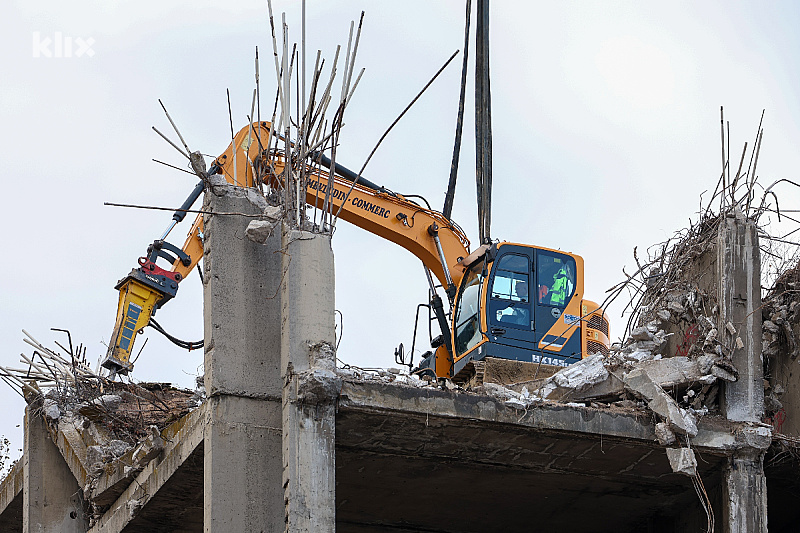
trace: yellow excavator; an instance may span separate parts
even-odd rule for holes
[[[566,366],[592,353],[609,353],[609,324],[598,304],[584,299],[584,265],[581,256],[552,249],[511,242],[484,243],[473,251],[463,230],[443,214],[371,182],[317,153],[313,162],[330,170],[314,172],[307,181],[306,204],[321,207],[326,196],[342,219],[404,247],[423,261],[431,296],[429,308],[442,333],[431,341],[432,351],[427,353],[414,371],[442,378],[459,378],[469,362],[491,357]],[[203,255],[202,216],[197,217],[182,248],[166,243],[165,238],[203,191],[206,180],[199,182],[190,196],[175,214],[168,230],[148,248],[147,256],[138,259],[139,266],[117,284],[119,303],[115,327],[103,366],[113,373],[126,375],[133,367],[130,358],[137,332],[150,325],[164,332],[152,318],[156,310],[176,295],[179,283],[190,273]],[[207,174],[222,174],[229,183],[252,188],[257,180],[276,189],[280,188],[286,155],[276,149],[268,152],[261,147],[270,146],[271,124],[256,121],[240,130],[224,153],[213,162]],[[433,278],[443,287],[450,304],[447,313]],[[186,349],[199,348],[203,344],[179,341]],[[164,269],[155,263],[160,257],[172,265]],[[234,166],[234,154],[241,160],[254,163]]]

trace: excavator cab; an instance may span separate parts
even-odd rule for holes
[[[597,352],[609,353],[608,322],[597,304],[583,299],[583,259],[577,255],[535,246],[506,242],[493,245],[471,264],[467,264],[454,302],[452,317],[452,364],[445,360],[445,351],[440,347],[434,355],[420,365],[420,369],[430,368],[439,377],[453,377],[457,381],[469,362],[491,357],[561,366],[567,366],[580,360],[582,356]]]

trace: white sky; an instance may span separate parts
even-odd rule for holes
[[[724,105],[731,124],[731,147],[737,159],[745,140],[752,144],[762,107],[767,109],[759,170],[763,182],[795,177],[799,145],[798,9],[793,2],[515,2],[494,0],[491,13],[491,57],[494,164],[493,237],[572,251],[585,258],[587,297],[602,302],[604,291],[622,279],[621,267],[632,264],[632,249],[665,240],[697,211],[701,192],[713,189],[720,172],[719,106]],[[183,159],[149,129],[153,126],[170,130],[156,99],[162,98],[192,149],[218,155],[228,146],[229,132],[225,89],[230,87],[237,130],[245,123],[253,87],[253,52],[258,44],[262,59],[262,107],[271,108],[274,83],[266,4],[261,1],[5,1],[0,6],[0,137],[6,161],[0,217],[6,259],[1,264],[0,364],[15,366],[21,351],[31,352],[21,340],[23,327],[47,345],[60,338],[49,327],[69,328],[94,361],[105,353],[118,305],[115,284],[167,225],[170,213],[103,207],[105,201],[177,207],[195,184],[192,177],[151,162],[152,157],[183,166]],[[401,2],[309,1],[307,23],[309,57],[319,48],[330,62],[336,44],[346,45],[349,22],[367,11],[357,66],[367,68],[348,113],[338,161],[357,170],[386,128],[463,40],[463,1],[407,1]],[[411,344],[414,308],[427,297],[420,261],[402,249],[343,222],[335,235],[337,307],[345,317],[339,358],[359,366],[395,366],[392,354],[397,343]],[[391,133],[364,173],[368,179],[403,193],[421,194],[440,209],[449,174],[461,63],[458,58]],[[152,333],[134,373],[135,379],[167,381],[191,387],[202,362],[201,352],[185,353]],[[201,286],[195,275],[183,282],[178,297],[159,313],[160,322],[177,336],[191,340],[202,338]],[[468,101],[455,218],[475,241],[477,235],[471,105]],[[92,39],[93,57],[33,57],[33,34]],[[0,431],[21,448],[22,401],[6,385],[0,386]],[[275,1],[276,15],[286,10],[293,40],[300,38],[299,2]],[[797,193],[779,188],[783,208],[796,208]],[[619,306],[611,308],[612,334],[622,328]],[[180,245],[188,228],[188,221],[171,236]]]

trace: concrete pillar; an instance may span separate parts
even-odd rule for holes
[[[735,453],[731,460],[724,474],[723,484],[724,488],[723,500],[724,514],[724,533],[764,533],[768,532],[767,521],[767,498],[766,479],[763,468],[763,452],[754,450]]]
[[[732,350],[731,360],[739,373],[737,382],[726,382],[721,400],[722,413],[731,421],[760,423],[764,413],[764,389],[763,380],[760,260],[760,251],[756,225],[736,209],[723,217],[718,228],[717,252],[720,316],[720,331]],[[764,450],[753,447],[737,450],[731,458],[723,479],[723,497],[724,531],[728,533],[767,532],[767,498],[766,479],[763,468]]]
[[[42,417],[31,411],[36,409],[36,404],[26,407],[25,414],[24,447],[23,533],[85,533],[88,529],[88,521],[84,511],[82,491],[60,452],[52,440]]]
[[[760,422],[764,412],[764,398],[762,348],[762,330],[760,280],[760,252],[756,225],[737,210],[722,218],[718,232],[719,301],[721,310],[720,332],[732,347],[732,361],[740,374],[736,382],[726,383],[722,403],[722,411],[729,420],[753,422]],[[728,323],[736,330],[732,334],[728,329]]]
[[[281,444],[280,307],[281,258],[279,229],[265,244],[258,244],[245,237],[245,229],[251,219],[240,216],[206,215],[204,223],[204,290],[205,386],[209,396],[204,438],[204,532],[209,533],[229,533],[241,531],[270,532],[275,533],[284,531]],[[205,209],[219,213],[261,213],[265,205],[262,198],[250,190],[226,185],[215,187],[216,194],[207,193]]]
[[[282,368],[284,372],[283,409],[283,437],[284,481],[287,533],[318,533],[335,531],[335,405],[342,383],[335,375],[334,282],[334,265],[330,236],[285,228],[283,233],[284,271],[282,294]]]

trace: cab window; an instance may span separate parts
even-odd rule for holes
[[[480,273],[484,264],[480,263],[474,266],[467,273],[462,284],[461,293],[458,299],[455,315],[455,351],[459,356],[476,345],[482,338],[480,327],[480,316],[479,312],[480,306],[482,277]]]
[[[564,308],[569,301],[575,290],[576,268],[574,259],[566,255],[544,252],[538,252],[537,257],[537,302],[542,305]]]
[[[493,322],[506,326],[517,327],[530,330],[531,317],[528,305],[530,301],[529,287],[530,269],[528,256],[509,254],[501,257],[495,269],[491,293],[492,303],[491,307]]]

